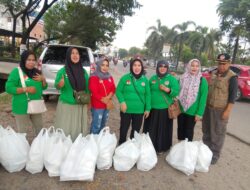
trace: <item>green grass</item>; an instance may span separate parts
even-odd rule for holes
[[[11,95],[6,93],[2,93],[1,95],[0,93],[0,104],[6,104],[11,103],[11,100],[12,96]]]

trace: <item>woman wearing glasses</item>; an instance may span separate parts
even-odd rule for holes
[[[145,120],[144,127],[144,132],[149,132],[151,139],[157,153],[162,153],[167,151],[171,147],[172,143],[173,123],[173,119],[168,118],[168,107],[173,103],[173,99],[179,94],[179,85],[177,79],[173,76],[168,73],[169,64],[166,60],[162,60],[157,63],[156,75],[152,76],[150,80],[149,79],[151,94],[151,111],[149,117]]]

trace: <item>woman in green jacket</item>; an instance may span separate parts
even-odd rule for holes
[[[152,108],[149,117],[145,120],[144,127],[144,133],[149,132],[151,139],[157,153],[161,153],[167,151],[172,145],[173,123],[173,119],[168,118],[168,107],[173,103],[173,99],[179,94],[179,86],[178,82],[176,78],[170,74],[168,72],[169,65],[167,61],[162,60],[157,63],[156,75],[152,76],[149,81],[151,93],[151,106]]]
[[[180,85],[181,89],[179,97],[178,96],[180,106],[182,113],[178,117],[178,139],[181,140],[188,138],[189,142],[193,140],[194,128],[196,122],[201,120],[205,109],[208,91],[208,84],[205,78],[202,77],[201,70],[201,65],[199,59],[191,59],[187,65],[185,73],[181,76],[180,81]]]
[[[56,111],[55,126],[57,128],[62,128],[66,135],[71,135],[72,140],[75,140],[77,136],[81,133],[86,136],[89,132],[87,125],[87,104],[78,104],[74,96],[74,91],[84,91],[89,94],[88,85],[89,77],[86,71],[83,67],[80,61],[80,57],[79,50],[74,47],[69,47],[66,53],[66,61],[65,66],[58,71],[55,81],[55,87],[60,90],[60,95],[59,100]]]
[[[28,133],[28,127],[32,127],[34,134],[38,134],[40,130],[43,126],[42,118],[42,114],[27,114],[28,102],[28,96],[30,100],[38,100],[42,98],[42,90],[47,89],[47,84],[45,79],[41,72],[35,68],[36,56],[34,52],[30,51],[24,51],[21,56],[21,60],[19,66],[23,73],[24,81],[27,87],[22,87],[21,80],[19,74],[18,68],[14,68],[10,74],[6,83],[6,92],[12,95],[12,112],[14,113],[18,132],[23,133]]]
[[[139,132],[143,121],[143,117],[147,118],[149,114],[151,108],[150,104],[151,98],[149,85],[148,80],[143,74],[144,70],[143,69],[143,62],[139,59],[133,59],[130,64],[130,73],[124,75],[120,80],[117,87],[116,91],[116,95],[120,104],[120,110],[121,108],[120,115],[121,118],[120,123],[120,134],[119,145],[126,141],[127,133],[132,120],[132,128],[130,138],[134,138],[134,131]]]

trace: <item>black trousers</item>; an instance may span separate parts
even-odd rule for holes
[[[134,136],[134,131],[135,131],[139,132],[141,127],[143,118],[143,114],[132,114],[120,112],[120,118],[121,116],[120,125],[120,135],[119,144],[121,144],[126,141],[127,134],[130,126],[131,120],[132,122],[132,129],[130,134],[130,138],[133,138]]]
[[[188,138],[188,141],[192,141],[193,140],[194,128],[195,124],[196,124],[195,120],[195,116],[188,115],[188,114],[183,113],[179,115],[177,121],[178,119],[178,129],[177,131],[178,135],[178,139],[181,140],[185,140],[185,138]]]

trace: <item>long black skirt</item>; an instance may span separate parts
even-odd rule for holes
[[[150,137],[155,148],[156,152],[164,152],[168,150],[172,146],[173,126],[173,119],[168,118],[168,110],[166,109],[151,109],[150,116],[145,120],[144,125],[143,132],[149,132]]]

